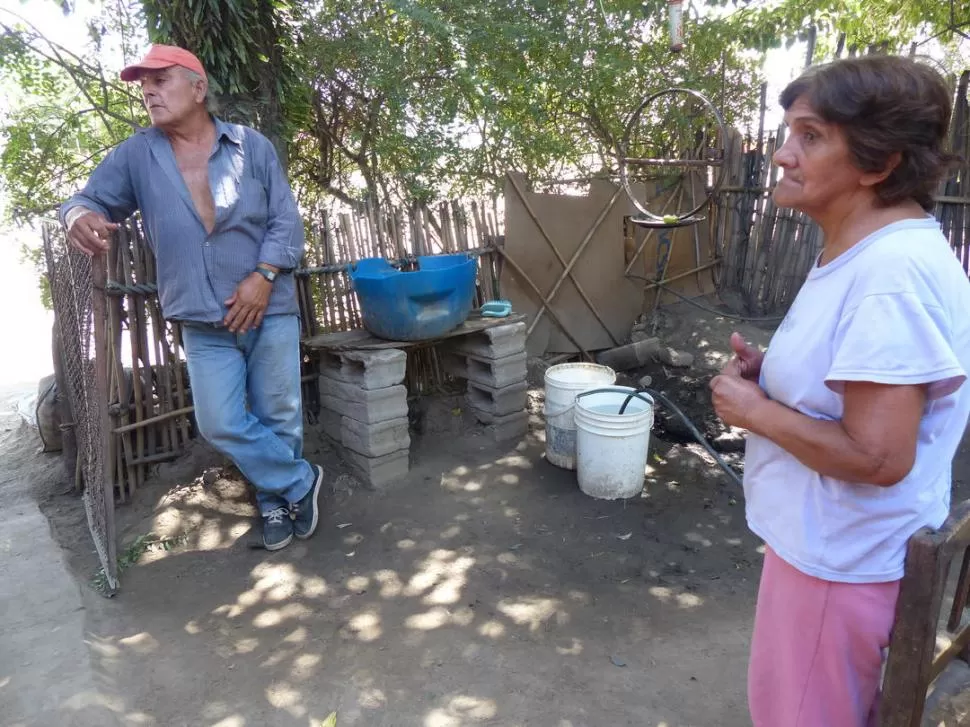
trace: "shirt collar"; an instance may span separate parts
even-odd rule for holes
[[[243,141],[241,130],[238,126],[226,122],[218,118],[213,116],[213,120],[216,128],[216,143],[225,138],[237,145],[242,145]],[[156,136],[160,138],[164,137],[164,133],[158,128],[151,126],[137,128],[136,133],[143,133]]]
[[[237,145],[242,145],[242,136],[238,127],[227,123],[219,118],[213,117],[216,129],[216,135],[217,141],[225,138]]]

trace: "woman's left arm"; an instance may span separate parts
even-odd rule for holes
[[[807,467],[826,476],[850,482],[886,486],[894,485],[907,476],[915,462],[919,425],[925,408],[927,397],[925,385],[893,385],[851,381],[845,382],[843,418],[839,421],[818,420],[768,399],[758,385],[730,375],[720,375],[711,382],[715,410],[725,423],[743,428],[768,439],[791,454]]]

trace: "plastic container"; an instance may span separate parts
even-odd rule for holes
[[[350,270],[350,277],[360,303],[363,326],[372,334],[384,339],[400,341],[418,341],[436,338],[459,326],[468,318],[473,306],[477,268],[476,260],[466,254],[417,257],[417,270],[405,272],[394,267],[382,258],[369,258],[358,261]]]
[[[570,363],[553,366],[546,370],[544,377],[545,395],[544,411],[546,442],[546,457],[549,462],[559,467],[569,470],[576,470],[576,428],[574,418],[574,403],[577,395],[585,391],[615,384],[616,374],[610,367],[588,363]]]
[[[649,448],[650,434],[654,418],[654,401],[649,395],[628,387],[608,387],[584,392],[576,397],[575,412],[577,451],[577,472],[580,489],[586,494],[596,498],[609,500],[634,497],[643,490]],[[632,393],[623,415],[618,413]]]

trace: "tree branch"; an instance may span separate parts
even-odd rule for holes
[[[86,64],[74,54],[48,39],[31,25],[38,38],[49,46],[50,53],[46,52],[27,40],[15,29],[1,22],[0,29],[7,33],[18,37],[26,49],[40,57],[56,65],[68,74],[77,89],[86,99],[90,105],[101,117],[102,123],[110,130],[109,117],[128,126],[135,131],[139,126],[132,120],[112,111],[108,106],[107,100],[100,104],[92,97],[83,80],[100,82],[105,93],[108,85],[101,69],[97,68],[94,74],[85,68]],[[110,84],[115,91],[130,96],[125,88]],[[76,59],[77,63],[73,64],[66,60],[67,56]],[[19,18],[16,14],[5,10],[1,10],[11,14]]]

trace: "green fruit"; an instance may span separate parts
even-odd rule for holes
[[[663,222],[666,224],[674,224],[680,221],[678,215],[668,214],[663,216]]]

